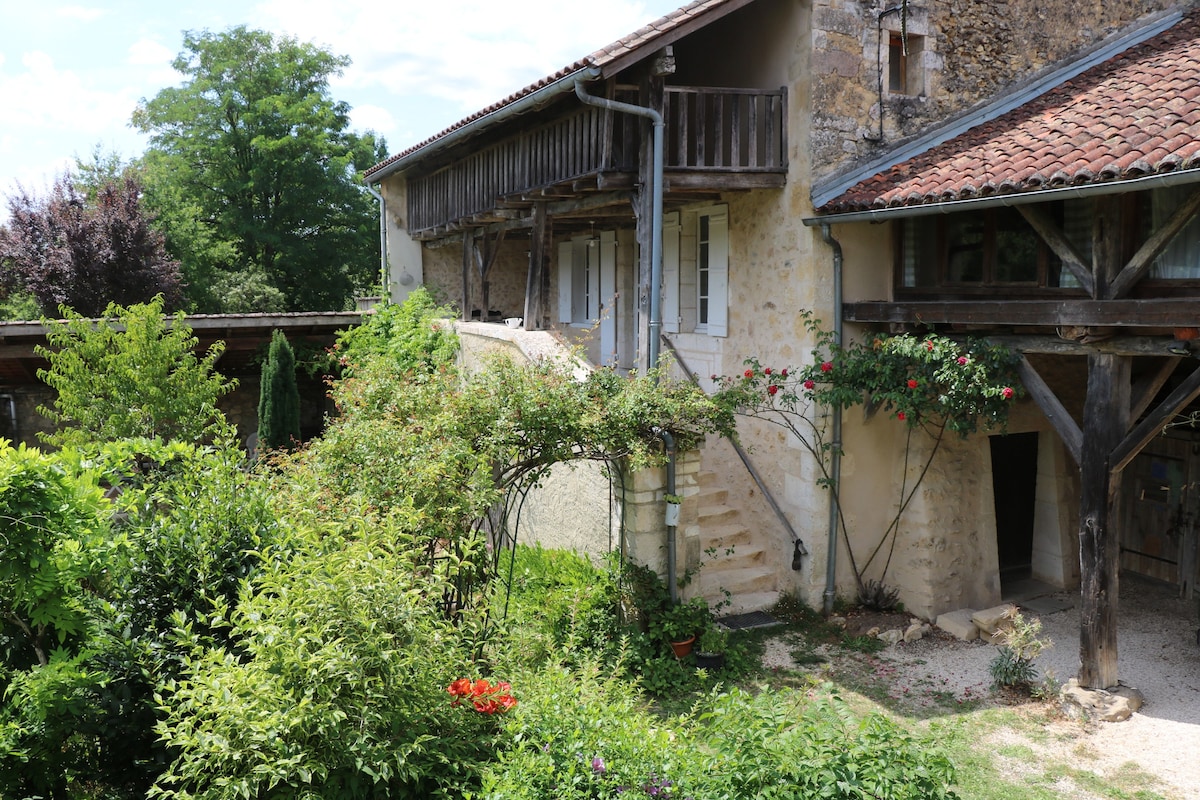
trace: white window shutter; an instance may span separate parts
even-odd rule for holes
[[[728,328],[728,215],[726,210],[709,216],[709,302],[707,332],[710,336],[726,337]]]
[[[587,270],[586,274],[587,288],[586,317],[589,322],[594,324],[599,318],[601,305],[601,260],[603,249],[602,243],[594,238],[587,240],[586,251]]]
[[[679,213],[664,214],[662,234],[662,312],[663,331],[667,333],[678,333],[680,329],[679,241],[680,233],[680,224]]]
[[[572,323],[572,285],[573,267],[572,256],[573,250],[571,241],[560,242],[558,249],[558,323]]]

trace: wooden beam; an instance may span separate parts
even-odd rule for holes
[[[1148,272],[1154,261],[1184,227],[1193,220],[1200,209],[1200,189],[1196,189],[1176,211],[1168,221],[1148,238],[1125,266],[1113,282],[1108,293],[1110,298],[1119,298],[1125,296],[1136,283]]]
[[[1067,411],[1059,399],[1023,355],[1017,365],[1018,373],[1026,389],[1055,429],[1076,464],[1081,464],[1083,434],[1079,426]]]
[[[1093,293],[1093,278],[1090,267],[1085,264],[1073,245],[1068,239],[1060,227],[1040,205],[1030,204],[1017,205],[1018,211],[1058,257],[1080,284],[1090,297]]]
[[[1113,508],[1121,473],[1110,471],[1110,454],[1128,426],[1130,358],[1096,353],[1088,358],[1088,380],[1084,414],[1083,441],[1080,464],[1081,487],[1080,512],[1081,617],[1079,682],[1085,688],[1106,689],[1117,684],[1117,615],[1120,536]]]
[[[1094,300],[1080,298],[1069,298],[1046,300],[1009,300],[858,302],[843,305],[845,321],[914,324],[1013,325],[1125,327],[1193,327],[1200,318],[1200,297],[1144,299]]]
[[[541,330],[545,302],[543,291],[543,275],[546,268],[547,255],[546,248],[547,216],[545,203],[539,203],[534,205],[533,226],[532,231],[523,326],[526,331]]]
[[[460,311],[461,319],[468,322],[471,318],[470,297],[471,269],[473,242],[473,238],[469,230],[464,232],[462,236],[461,273],[462,286],[461,299],[462,306]],[[486,315],[486,309],[482,312]]]
[[[1164,360],[1158,371],[1153,374],[1144,376],[1135,383],[1131,390],[1131,399],[1130,420],[1138,420],[1149,407],[1163,386],[1173,373],[1180,360],[1180,356],[1173,356]]]
[[[1154,336],[1123,336],[1086,343],[1063,339],[1056,335],[1000,335],[986,334],[985,338],[990,343],[1004,346],[1015,352],[1021,353],[1045,355],[1084,356],[1094,353],[1107,353],[1113,355],[1178,358],[1178,354],[1174,351],[1178,346],[1174,339],[1166,335]],[[949,334],[949,338],[965,338],[955,334]]]
[[[1127,434],[1113,450],[1110,461],[1110,469],[1115,473],[1119,472],[1153,439],[1161,434],[1167,423],[1200,394],[1200,366],[1198,366],[1160,405]]]

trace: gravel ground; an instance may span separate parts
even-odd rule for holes
[[[1200,648],[1197,644],[1196,601],[1181,602],[1174,587],[1123,575],[1118,614],[1118,673],[1121,681],[1142,691],[1146,704],[1127,721],[1114,723],[1080,722],[1054,716],[1033,738],[1007,728],[997,732],[991,742],[998,748],[1016,744],[1032,749],[1040,759],[1050,759],[1111,779],[1138,769],[1159,779],[1153,790],[1163,797],[1200,800]],[[863,665],[893,698],[918,711],[926,704],[933,714],[952,713],[955,703],[970,708],[982,701],[995,703],[988,668],[997,648],[981,642],[965,643],[936,631],[920,641],[891,647],[874,656],[861,657]],[[1038,660],[1040,670],[1062,682],[1076,675],[1079,664],[1079,618],[1077,597],[1063,593],[1030,602],[1035,606],[1068,606],[1062,610],[1038,613],[1023,609],[1026,616],[1037,616],[1043,624],[1043,636],[1054,643]],[[777,640],[769,645],[764,662],[782,666],[789,660],[789,644]],[[1087,800],[1096,796],[1067,782],[1060,796]],[[1010,766],[1019,772],[1021,763]]]

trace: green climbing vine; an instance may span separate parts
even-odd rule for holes
[[[813,458],[821,484],[837,495],[839,490],[831,471],[831,456],[840,443],[832,441],[829,410],[863,405],[868,416],[884,413],[906,424],[907,432],[902,478],[895,515],[861,566],[851,546],[843,515],[840,525],[860,593],[864,590],[864,574],[885,546],[889,546],[880,581],[886,576],[904,511],[915,495],[948,432],[965,438],[979,430],[1004,429],[1013,400],[1023,394],[1015,369],[1015,356],[1007,349],[976,338],[954,339],[934,334],[875,335],[843,345],[807,311],[800,314],[804,325],[816,340],[811,363],[801,367],[763,365],[756,357],[747,359],[741,375],[711,377],[719,384],[714,400],[737,413],[787,429]],[[934,442],[912,481],[908,477],[914,434],[928,435]]]

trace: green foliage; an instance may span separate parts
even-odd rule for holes
[[[879,611],[891,611],[897,609],[899,602],[899,589],[895,587],[890,587],[881,581],[872,579],[866,581],[860,590],[858,598],[860,605],[866,608]]]
[[[387,147],[371,133],[351,133],[348,106],[331,98],[328,84],[350,61],[313,45],[240,26],[221,32],[189,32],[184,35],[183,50],[172,64],[184,79],[181,85],[164,89],[137,109],[132,123],[151,138],[145,160],[151,205],[158,211],[172,252],[182,261],[193,307],[200,311],[243,310],[265,311],[283,301],[288,311],[340,310],[348,306],[355,291],[374,282],[379,270],[377,205],[358,180],[358,173],[384,157]],[[239,291],[227,304],[216,286]]]
[[[196,442],[229,434],[232,430],[217,406],[217,399],[232,390],[236,382],[224,380],[213,368],[224,347],[218,342],[200,359],[194,352],[198,342],[179,312],[168,321],[162,316],[162,298],[125,308],[110,303],[102,319],[93,322],[63,308],[64,321],[44,320],[48,346],[37,351],[49,361],[50,367],[37,375],[57,392],[53,408],[39,407],[39,412],[60,426],[58,430],[41,438],[57,447],[78,446],[123,438],[154,437]]]
[[[273,332],[267,358],[262,367],[258,413],[259,447],[270,449],[294,446],[300,442],[300,421],[299,394],[296,377],[296,364],[293,351],[282,331],[277,330]]]
[[[1035,662],[1040,653],[1052,645],[1050,641],[1041,638],[1041,622],[1039,618],[1026,619],[1015,607],[1005,614],[1008,624],[1003,633],[1003,643],[999,648],[997,655],[989,665],[989,672],[995,686],[1031,690],[1037,681],[1039,675]]]
[[[381,357],[391,363],[398,374],[402,375],[412,371],[427,372],[452,363],[458,351],[458,339],[450,322],[456,315],[452,308],[437,305],[425,286],[412,291],[402,304],[388,303],[376,307],[362,324],[340,333],[335,350],[346,374],[354,374],[355,369],[368,360]]]
[[[31,663],[48,664],[51,646],[61,646],[84,631],[88,616],[89,596],[85,584],[97,588],[105,582],[105,561],[116,545],[108,537],[108,504],[93,472],[81,470],[78,465],[21,445],[14,449],[5,439],[0,442],[0,639],[5,645],[4,662],[6,666],[26,667]]]
[[[388,525],[334,542],[316,535],[297,557],[274,564],[255,580],[255,592],[228,619],[239,645],[236,651],[201,650],[188,660],[184,679],[171,685],[159,731],[178,756],[152,794],[157,797],[202,799],[247,797],[352,799],[457,796],[472,782],[477,762],[491,755],[498,718],[452,707],[445,688],[458,677],[473,677],[474,619],[463,615],[456,626],[435,613],[434,602],[445,576],[430,575],[408,529],[417,519],[399,515]]]

